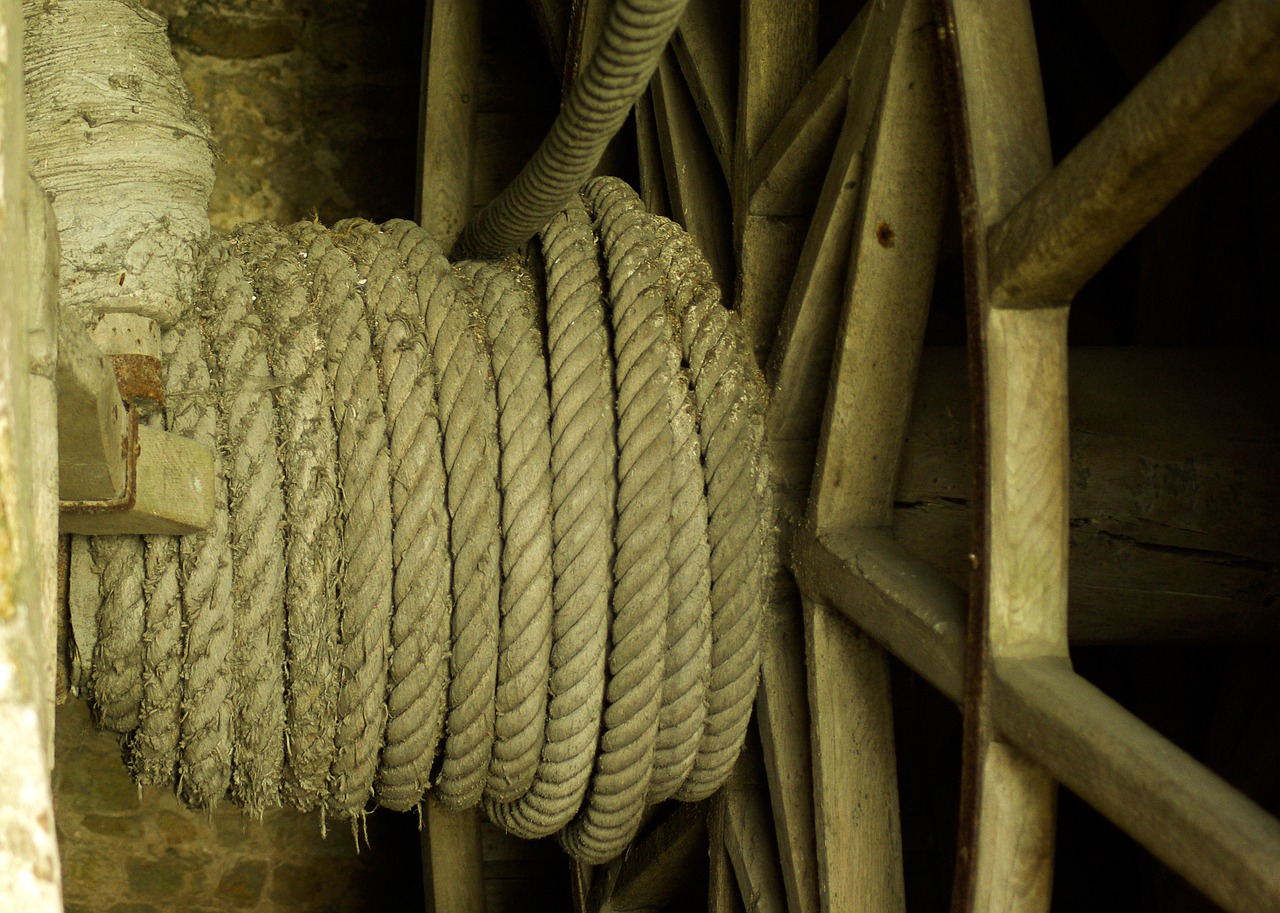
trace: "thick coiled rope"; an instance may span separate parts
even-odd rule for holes
[[[648,214],[625,183],[600,178],[545,227],[537,260],[450,264],[423,229],[408,222],[243,227],[204,256],[204,304],[168,333],[169,428],[213,445],[218,458],[217,515],[209,531],[182,539],[103,540],[93,545],[101,576],[93,690],[101,719],[129,735],[133,769],[141,781],[163,784],[176,773],[179,793],[191,804],[212,805],[228,793],[254,815],[281,803],[358,820],[374,803],[401,810],[416,807],[429,787],[454,808],[483,803],[492,821],[523,837],[555,835],[569,852],[592,863],[612,859],[635,836],[648,803],[704,797],[722,783],[741,745],[758,674],[760,612],[769,550],[762,384],[734,318],[722,308],[705,264],[679,227]]]

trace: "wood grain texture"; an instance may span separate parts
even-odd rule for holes
[[[427,913],[484,913],[486,907],[478,809],[456,811],[444,808],[429,791],[425,801],[425,826],[422,842],[424,889]]]
[[[707,856],[707,808],[705,804],[679,804],[667,819],[627,850],[609,898],[600,910],[623,912],[640,910],[661,909],[689,887]]]
[[[805,599],[804,606],[809,665],[809,696],[813,735],[814,798],[820,909],[826,913],[857,909],[871,913],[905,909],[898,807],[897,779],[887,661],[880,647],[832,608]]]
[[[976,390],[974,410],[978,519],[975,525],[967,655],[960,835],[953,903],[955,911],[1047,911],[1051,900],[1056,784],[1040,766],[999,742],[990,717],[989,666],[994,658],[1033,654],[1066,657],[1067,507],[1066,309],[1012,314],[991,307],[987,242],[990,229],[1049,171],[1051,160],[1034,31],[1026,0],[942,0],[942,39],[949,83],[967,285],[970,378]]]
[[[761,679],[756,701],[756,713],[787,907],[794,913],[815,913],[818,909],[818,884],[813,807],[813,786],[803,618],[797,595],[789,591],[775,596],[768,605],[767,631],[761,639],[762,653]]]
[[[1072,643],[1236,642],[1280,639],[1280,614],[1274,610],[1280,564],[1280,530],[1256,505],[1280,503],[1280,416],[1272,406],[1280,395],[1280,378],[1257,350],[1072,349],[1069,383],[1070,497],[1069,633]],[[925,349],[899,470],[893,525],[894,536],[908,551],[934,565],[958,587],[969,587],[973,492],[969,408],[963,349]]]
[[[711,267],[713,276],[722,288],[731,288],[734,280],[734,267],[731,230],[732,216],[727,186],[716,159],[706,130],[672,53],[669,49],[662,56],[650,86],[655,124],[672,218],[683,226],[695,240]]]
[[[57,384],[58,388],[59,491],[61,500],[100,500],[120,497],[124,492],[126,477],[125,449],[128,438],[128,419],[111,364],[92,341],[83,326],[74,320],[60,322],[58,330]]]
[[[964,668],[965,593],[930,565],[911,555],[880,530],[849,527],[818,537],[809,529],[796,530],[793,546],[795,571],[803,596],[835,608],[953,701],[962,696]]]
[[[477,0],[428,0],[424,29],[424,48],[420,119],[418,207],[418,220],[447,251],[471,217],[477,120],[482,3]]]
[[[191,439],[141,426],[138,430],[135,498],[133,506],[126,510],[94,512],[62,511],[59,522],[60,532],[87,535],[141,534],[181,535],[207,528],[212,519],[214,510],[214,469],[212,452]]]
[[[753,732],[749,732],[736,766],[735,773],[724,789],[725,801],[724,831],[726,851],[732,864],[742,898],[749,913],[787,913],[788,907],[782,882],[777,845],[765,795],[766,781],[760,747]]]
[[[716,157],[726,178],[731,174],[736,117],[738,69],[738,40],[735,17],[725,15],[716,0],[691,0],[672,39],[671,45],[701,117]]]
[[[795,260],[803,239],[803,219],[752,215],[749,190],[750,164],[759,148],[812,74],[817,58],[817,4],[812,0],[742,0],[739,19],[738,94],[731,188],[738,267],[736,303],[757,356],[763,362],[772,343]]]
[[[897,18],[887,16],[887,8],[872,3],[862,9],[813,73],[749,164],[747,188],[752,212],[800,215],[814,210],[830,153],[835,146],[847,105],[853,73],[870,47],[866,38],[869,23],[874,19]],[[859,115],[868,123],[874,112],[874,103]],[[859,91],[874,92],[881,80],[871,76],[875,81]]]
[[[1187,879],[1223,909],[1238,912],[1280,909],[1280,823],[1088,683],[1059,658],[997,659],[993,669],[992,700],[994,716],[1002,732],[1065,784]]]
[[[819,531],[847,519],[863,525],[887,526],[891,521],[894,484],[931,298],[947,184],[947,159],[936,47],[928,0],[907,0],[894,23],[893,55],[881,88],[879,108],[869,132],[861,178],[862,189],[852,229],[852,246],[843,298],[843,311],[830,368],[831,407],[826,412],[824,438],[839,445],[820,448],[813,484],[825,495],[814,504],[813,517]],[[807,330],[811,340],[831,333],[815,313]],[[821,375],[813,374],[814,366],[797,382],[818,386]],[[867,97],[849,100],[853,108],[872,103]],[[868,40],[883,42],[874,26],[868,30]]]

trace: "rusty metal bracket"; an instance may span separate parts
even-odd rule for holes
[[[60,514],[87,515],[130,511],[135,507],[137,495],[137,465],[140,452],[139,433],[139,413],[135,404],[131,401],[126,404],[127,424],[127,435],[123,442],[123,453],[125,465],[124,491],[120,497],[103,499],[59,500]]]

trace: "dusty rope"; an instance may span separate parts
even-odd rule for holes
[[[284,686],[283,681],[284,595],[283,500],[277,445],[275,408],[270,391],[270,375],[260,321],[252,310],[252,286],[240,258],[226,259],[229,286],[221,307],[204,326],[218,366],[219,394],[226,430],[224,437],[230,511],[230,547],[234,560],[233,593],[234,640],[230,664],[236,719],[232,741],[232,792],[250,815],[259,815],[269,806],[278,804],[284,756]],[[234,248],[246,243],[235,235],[227,242]]]
[[[767,393],[736,315],[723,308],[709,268],[686,234],[669,221],[644,213],[643,221],[660,240],[664,266],[677,279],[674,301],[680,309],[682,354],[691,369],[699,416],[699,431],[706,475],[712,578],[712,647],[708,713],[695,767],[675,797],[689,802],[706,798],[722,785],[739,753],[749,719],[759,674],[759,636],[772,551],[767,456],[762,422]]]
[[[170,429],[212,449],[215,469],[215,511],[211,525],[203,532],[181,538],[179,545],[179,581],[182,594],[183,662],[178,779],[180,795],[192,805],[214,807],[227,791],[230,778],[232,712],[227,671],[233,636],[231,610],[232,569],[228,557],[228,497],[222,457],[219,413],[209,371],[212,360],[198,317],[192,314],[174,328],[166,399],[171,416]],[[213,300],[221,300],[220,254],[225,256],[225,247],[206,258],[205,289]]]
[[[336,572],[339,549],[336,432],[330,405],[332,397],[325,369],[324,341],[301,244],[294,235],[263,224],[254,229],[244,250],[253,270],[254,306],[268,335],[268,352],[279,425],[280,461],[283,470],[285,511],[290,525],[285,551],[286,659],[286,752],[282,796],[289,805],[304,811],[322,805],[328,796],[328,776],[333,757],[337,693],[336,664],[339,615]]]
[[[142,697],[138,730],[133,741],[130,766],[138,783],[146,785],[168,785],[174,782],[178,759],[182,633],[179,581],[179,539],[171,536],[147,536],[144,540],[144,628],[142,638]],[[167,372],[175,372],[173,344],[177,339],[170,333],[166,354]],[[163,427],[162,415],[152,416],[153,427]]]
[[[167,337],[172,427],[232,455],[219,470],[219,509],[209,532],[180,542],[176,570],[162,540],[144,547],[145,583],[91,584],[108,654],[118,618],[141,619],[142,671],[120,678],[148,717],[130,738],[140,778],[164,780],[166,765],[161,669],[174,650],[150,638],[174,627],[162,608],[180,598],[185,636],[178,766],[179,790],[192,803],[213,804],[228,791],[254,813],[279,799],[360,820],[370,801],[407,810],[433,785],[444,803],[461,808],[482,801],[494,822],[526,837],[552,834],[581,859],[603,863],[622,850],[638,829],[646,803],[707,795],[722,782],[740,748],[757,679],[761,586],[770,561],[762,425],[764,389],[734,320],[721,306],[707,267],[676,225],[645,213],[633,191],[618,182],[599,180],[543,230],[541,258],[527,275],[514,263],[449,265],[430,236],[410,223],[245,227],[206,256],[205,289],[217,304],[204,319],[185,319]],[[248,731],[261,682],[274,682],[275,739]],[[539,265],[547,282],[545,344],[533,297]],[[248,754],[256,737],[279,754],[261,769]],[[250,669],[254,648],[274,671]]]
[[[547,371],[542,339],[532,320],[536,299],[529,276],[504,265],[463,263],[463,275],[470,280],[491,347],[497,392],[503,539],[500,630],[495,705],[495,740],[485,795],[498,802],[515,801],[529,789],[537,766],[543,742],[550,660],[552,610],[550,432]]]
[[[488,816],[507,830],[530,839],[551,835],[575,816],[586,790],[597,743],[602,706],[607,635],[609,624],[616,483],[616,449],[610,335],[606,325],[597,246],[586,211],[578,201],[552,220],[541,236],[547,275],[547,330],[550,403],[554,607],[549,698],[542,755],[529,790],[514,803],[486,802]]]
[[[436,744],[442,731],[447,679],[448,625],[452,610],[445,493],[439,424],[429,352],[417,326],[417,298],[397,250],[382,242],[376,225],[355,222],[336,225],[336,238],[356,263],[373,331],[373,344],[379,360],[382,395],[387,405],[393,526],[394,602],[386,742],[382,752],[376,788],[379,804],[402,811],[416,805],[429,785]]]
[[[129,733],[138,726],[142,696],[141,647],[144,629],[143,570],[143,547],[141,538],[134,536],[100,536],[89,540],[92,559],[100,581],[100,600],[97,618],[97,639],[93,653],[92,688],[101,726],[119,733]]]
[[[498,478],[497,408],[489,354],[469,297],[439,248],[426,232],[411,222],[392,222],[385,226],[390,242],[398,247],[408,272],[417,276],[418,316],[434,361],[436,389],[441,418],[447,501],[451,520],[450,547],[453,558],[453,594],[452,643],[444,757],[436,789],[443,804],[463,808],[478,803],[485,785],[494,739],[501,542]]]
[[[674,411],[671,390],[680,366],[671,342],[658,275],[647,270],[630,271],[613,221],[604,210],[609,201],[589,188],[585,198],[599,226],[607,270],[616,374],[619,449],[614,606],[605,711],[600,745],[587,797],[579,816],[558,835],[563,846],[577,858],[603,863],[621,850],[638,829],[650,780],[660,707],[668,598],[673,439],[671,420]]]
[[[336,748],[331,770],[331,807],[339,814],[356,818],[364,812],[372,792],[386,721],[385,690],[388,676],[392,583],[390,482],[387,427],[362,296],[358,293],[356,270],[351,260],[320,227],[301,222],[300,231],[308,246],[303,252],[311,263],[318,305],[327,322],[326,364],[333,391],[333,406],[337,432],[342,545],[341,604]]]

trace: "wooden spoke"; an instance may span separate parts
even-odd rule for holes
[[[994,227],[990,243],[992,302],[996,307],[1037,307],[1065,302],[1221,152],[1280,97],[1280,6],[1271,0],[1225,0],[1212,10],[1096,129],[1038,186]]]
[[[725,848],[733,868],[741,897],[750,899],[750,909],[759,913],[786,913],[788,908],[781,880],[778,852],[766,802],[761,794],[764,779],[759,747],[750,731],[734,772],[724,789],[724,834]]]
[[[1238,911],[1280,909],[1280,823],[1070,670],[1068,663],[1049,657],[998,659],[992,670],[992,706],[1001,731],[1066,785],[1162,859],[1223,908]]]
[[[622,862],[610,896],[602,909],[622,913],[626,911],[660,909],[668,905],[693,879],[693,875],[707,857],[707,805],[700,803],[681,805],[648,835],[634,845]]]
[[[486,906],[483,876],[478,810],[453,811],[441,805],[429,791],[425,801],[425,827],[423,833],[423,871],[425,900],[429,913],[451,911],[459,913],[484,913]]]
[[[863,59],[864,48],[874,51],[881,68],[858,76],[859,92],[874,93],[879,87],[899,4],[895,2],[893,13],[875,3],[863,8],[819,66],[776,127],[749,164],[748,193],[753,212],[800,215],[811,211],[817,201],[813,193],[821,183],[823,170],[840,128],[842,114],[847,117],[847,99],[855,68]],[[868,26],[872,20],[888,23],[888,33],[881,36],[874,49],[869,48]],[[860,114],[865,120],[871,116],[875,99]]]
[[[775,595],[769,606],[767,634],[762,639],[762,661],[761,680],[756,702],[756,717],[761,739],[780,862],[788,909],[796,913],[817,913],[819,906],[810,739],[811,726],[806,682],[805,637],[801,613],[795,610],[799,596],[790,591]]]
[[[817,0],[743,0],[739,28],[739,58],[738,97],[731,191],[734,203],[735,247],[738,259],[736,303],[756,353],[763,363],[775,334],[790,275],[804,238],[806,217],[790,214],[753,212],[750,205],[750,164],[809,78],[817,61]]]
[[[726,17],[716,0],[691,0],[672,41],[672,47],[688,85],[726,179],[732,175],[733,148],[736,118],[737,68],[738,41],[731,27],[732,17]]]
[[[727,228],[732,221],[728,191],[697,109],[671,52],[667,51],[661,59],[650,89],[654,111],[654,121],[661,152],[672,216],[695,238],[711,266],[713,275],[722,287],[730,287],[733,278],[732,239]]]

